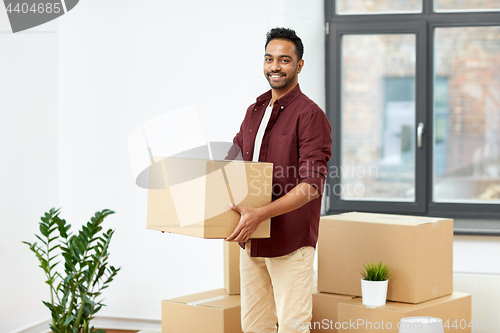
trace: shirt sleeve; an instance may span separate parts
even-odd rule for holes
[[[235,136],[233,139],[233,143],[228,152],[226,158],[225,156],[225,160],[243,160],[242,153],[242,146],[243,142],[242,137],[242,131],[240,127],[240,130]]]
[[[326,179],[328,172],[328,167],[327,162],[330,160],[332,143],[331,138],[331,126],[329,120],[321,109],[311,110],[311,112],[301,119],[301,123],[298,129],[299,133],[299,169],[300,181],[307,183],[316,188],[322,197]]]

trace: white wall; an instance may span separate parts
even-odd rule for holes
[[[135,1],[130,0],[112,1],[84,0],[69,13],[49,27],[58,34],[0,34],[0,102],[1,118],[0,203],[3,215],[0,237],[0,266],[5,274],[0,274],[2,302],[0,306],[0,332],[13,332],[50,316],[40,301],[49,295],[34,257],[20,241],[34,239],[38,217],[51,206],[62,207],[62,216],[75,226],[87,221],[95,211],[108,208],[118,213],[108,218],[106,225],[117,230],[111,245],[111,264],[124,267],[106,293],[106,307],[99,313],[104,316],[145,319],[160,319],[160,300],[223,286],[222,241],[199,239],[153,231],[145,229],[146,207],[146,191],[135,186],[129,160],[127,142],[129,133],[143,122],[163,113],[193,103],[198,107],[208,141],[228,141],[236,133],[248,105],[269,86],[261,73],[265,34],[273,26],[290,26],[297,30],[305,45],[305,66],[299,78],[302,90],[324,108],[324,44],[323,1],[261,0],[173,1],[157,0]],[[494,260],[500,257],[499,240],[465,239],[456,241],[454,265],[462,271],[491,271]],[[3,11],[0,29],[7,30]]]
[[[48,295],[43,283],[44,276],[35,257],[22,241],[35,241],[34,233],[37,229],[39,218],[46,210],[58,205],[58,169],[57,128],[58,119],[57,108],[58,91],[57,76],[57,25],[52,22],[41,29],[19,34],[5,33],[10,28],[4,7],[0,5],[0,76],[0,247],[0,332],[6,332],[29,325],[46,318],[49,314],[40,300]]]
[[[192,104],[197,106],[208,141],[231,141],[241,122],[247,107],[268,87],[262,73],[265,33],[276,25],[293,25],[304,40],[306,47],[304,75],[299,79],[305,90],[320,103],[324,103],[324,51],[322,34],[323,20],[323,1],[314,1],[305,6],[298,1],[287,1],[286,11],[282,2],[254,1],[115,1],[107,2],[86,0],[60,21],[59,76],[60,91],[59,108],[59,198],[69,221],[86,219],[97,209],[110,208],[118,213],[109,219],[108,226],[117,229],[111,248],[111,263],[124,267],[107,292],[106,307],[100,313],[107,316],[160,319],[160,300],[223,286],[222,240],[205,240],[171,234],[164,234],[145,229],[146,209],[146,191],[134,185],[128,154],[128,134],[143,122],[171,110]]]
[[[470,236],[454,236],[454,250],[453,254],[454,258],[454,262],[453,266],[454,272],[467,273],[490,274],[500,274],[500,237]]]

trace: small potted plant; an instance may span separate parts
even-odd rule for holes
[[[373,263],[365,264],[361,272],[362,277],[361,281],[362,293],[362,303],[368,307],[375,307],[385,305],[387,295],[388,281],[391,273],[389,267],[380,261],[379,263]]]

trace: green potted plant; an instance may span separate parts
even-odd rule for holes
[[[362,280],[361,278],[362,296],[363,304],[369,307],[375,307],[385,305],[387,294],[388,283],[391,273],[389,267],[382,262],[372,263],[363,265],[363,269],[361,270]]]
[[[46,276],[50,291],[50,301],[42,301],[50,309],[52,320],[49,328],[55,333],[83,333],[104,332],[89,325],[94,316],[104,305],[99,298],[103,289],[107,288],[120,269],[107,264],[109,255],[108,249],[114,231],[110,229],[104,232],[101,225],[106,217],[114,212],[106,209],[95,214],[88,223],[83,225],[80,231],[74,234],[70,232],[71,226],[59,217],[59,209],[52,208],[49,212],[45,213],[39,224],[40,235],[35,235],[42,244],[24,242],[37,257]]]

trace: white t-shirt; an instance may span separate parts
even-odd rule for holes
[[[266,109],[260,124],[259,127],[256,137],[254,145],[253,162],[258,162],[259,160],[260,148],[261,148],[262,140],[272,112],[272,107],[270,104]]]

